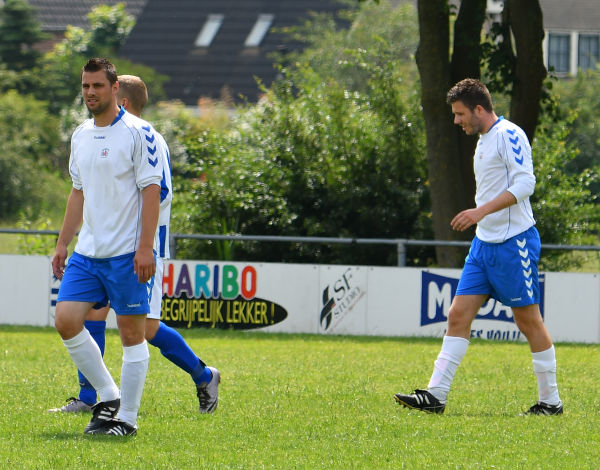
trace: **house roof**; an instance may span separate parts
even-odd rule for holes
[[[600,31],[600,2],[597,0],[575,0],[571,1],[559,0],[540,0],[540,4],[543,10],[544,29],[586,32],[596,32]]]
[[[132,61],[145,64],[170,77],[164,88],[169,99],[179,99],[189,105],[195,105],[200,97],[220,98],[224,87],[228,88],[233,98],[238,101],[242,95],[252,102],[258,98],[259,90],[254,77],[258,77],[268,86],[277,75],[269,53],[297,48],[301,45],[285,43],[283,36],[271,29],[297,24],[309,15],[309,11],[332,12],[339,10],[341,6],[337,0],[149,0],[128,39],[121,49],[120,55]],[[260,14],[264,20],[273,20],[266,34],[257,36],[261,40],[258,46],[250,47],[244,46]],[[210,17],[217,32],[208,46],[200,47],[193,45]]]
[[[52,32],[61,32],[66,31],[67,25],[71,25],[85,28],[90,26],[87,15],[95,6],[102,4],[112,6],[118,3],[124,3],[127,12],[137,18],[148,0],[41,0],[27,0],[30,6],[34,7],[37,11],[37,18],[40,23],[43,31]]]

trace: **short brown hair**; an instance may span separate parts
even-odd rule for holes
[[[133,75],[118,75],[119,89],[117,95],[119,97],[128,99],[131,107],[140,114],[148,101],[147,87],[141,78]]]
[[[482,106],[487,112],[492,112],[493,108],[492,99],[489,91],[483,83],[476,79],[466,78],[457,83],[448,91],[446,100],[448,104],[460,101],[472,111],[478,105]]]
[[[88,60],[88,62],[82,67],[81,76],[85,72],[93,72],[104,71],[108,80],[113,86],[117,81],[117,75],[115,66],[107,59],[103,58],[93,58]]]

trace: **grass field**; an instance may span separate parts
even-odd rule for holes
[[[82,435],[90,415],[58,415],[45,412],[77,392],[76,376],[63,344],[53,329],[1,326],[0,331],[0,469],[33,468],[38,469],[105,468],[142,469],[161,468],[184,469],[224,468],[331,469],[501,468],[506,469],[594,469],[600,466],[600,399],[597,392],[600,381],[600,345],[557,344],[558,376],[566,414],[553,417],[521,416],[520,412],[535,402],[537,393],[527,344],[473,341],[455,380],[445,415],[431,415],[401,408],[393,402],[393,393],[426,386],[441,340],[291,335],[194,330],[182,332],[194,350],[222,372],[219,407],[214,415],[199,415],[192,380],[151,347],[151,360],[138,423],[139,435],[130,439]],[[107,337],[106,361],[115,378],[120,374],[121,350],[117,333],[111,330]]]

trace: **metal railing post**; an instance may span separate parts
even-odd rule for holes
[[[398,239],[397,242],[397,266],[400,267],[405,267],[406,265],[406,239]]]
[[[170,233],[169,236],[169,245],[170,255],[171,259],[176,259],[176,254],[177,249],[176,244],[177,246],[177,240],[175,235]]]

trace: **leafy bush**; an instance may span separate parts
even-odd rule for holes
[[[65,155],[66,150],[60,138],[58,119],[48,113],[45,103],[37,100],[30,96],[24,96],[12,91],[0,96],[0,139],[3,143],[3,148],[0,154],[0,172],[3,182],[0,186],[0,218],[11,218],[29,206],[34,216],[46,208],[51,207],[62,198],[63,185],[58,183],[60,178],[56,171]]]
[[[598,195],[592,188],[598,181],[597,167],[587,168],[578,173],[568,172],[569,165],[577,158],[578,150],[571,141],[572,123],[576,118],[575,114],[566,120],[557,122],[545,121],[539,126],[532,147],[535,173],[537,180],[535,192],[531,200],[539,232],[543,243],[552,244],[594,244],[597,240],[600,223],[600,207],[597,203]],[[559,271],[577,265],[579,259],[564,251],[544,251],[540,268],[547,270]]]
[[[235,233],[267,235],[385,238],[427,238],[431,235],[419,99],[411,56],[417,36],[414,6],[402,6],[395,10],[387,0],[380,5],[364,4],[361,9],[347,12],[344,17],[353,27],[342,31],[330,17],[319,15],[304,26],[288,30],[293,39],[300,39],[308,43],[304,53],[287,55],[279,77],[259,104],[236,108],[231,125],[205,128],[202,132],[191,132],[186,140],[187,162],[177,183],[173,226],[175,231],[194,233]],[[396,255],[394,247],[270,243],[214,243],[181,242],[179,254],[185,256],[287,261],[336,262],[370,264],[396,264]],[[410,263],[423,263],[428,250],[416,250]]]
[[[600,126],[597,121],[600,113],[600,103],[597,97],[600,86],[600,68],[595,70],[579,71],[578,75],[573,79],[557,80],[553,88],[555,98],[564,116],[575,113],[570,125],[571,131],[566,137],[569,143],[575,146],[579,151],[578,155],[569,161],[567,169],[572,172],[580,172],[600,165]],[[600,190],[600,186],[595,186],[596,191]]]
[[[367,59],[360,54],[348,60],[356,67],[371,68],[367,94],[349,90],[334,82],[319,77],[309,66],[294,72],[283,70],[284,76],[258,105],[239,109],[230,127],[222,130],[206,130],[199,136],[191,136],[186,142],[189,160],[186,170],[191,177],[181,182],[174,225],[187,232],[198,232],[343,237],[400,238],[424,233],[421,215],[427,204],[420,122],[394,78],[397,64],[389,63],[383,67],[363,62]],[[377,264],[395,264],[395,249],[375,247],[368,248],[325,246],[245,243],[236,245],[235,259],[249,259]],[[222,256],[226,251],[221,243],[218,250],[210,247],[192,249],[189,242],[186,247],[188,256],[203,257]]]

